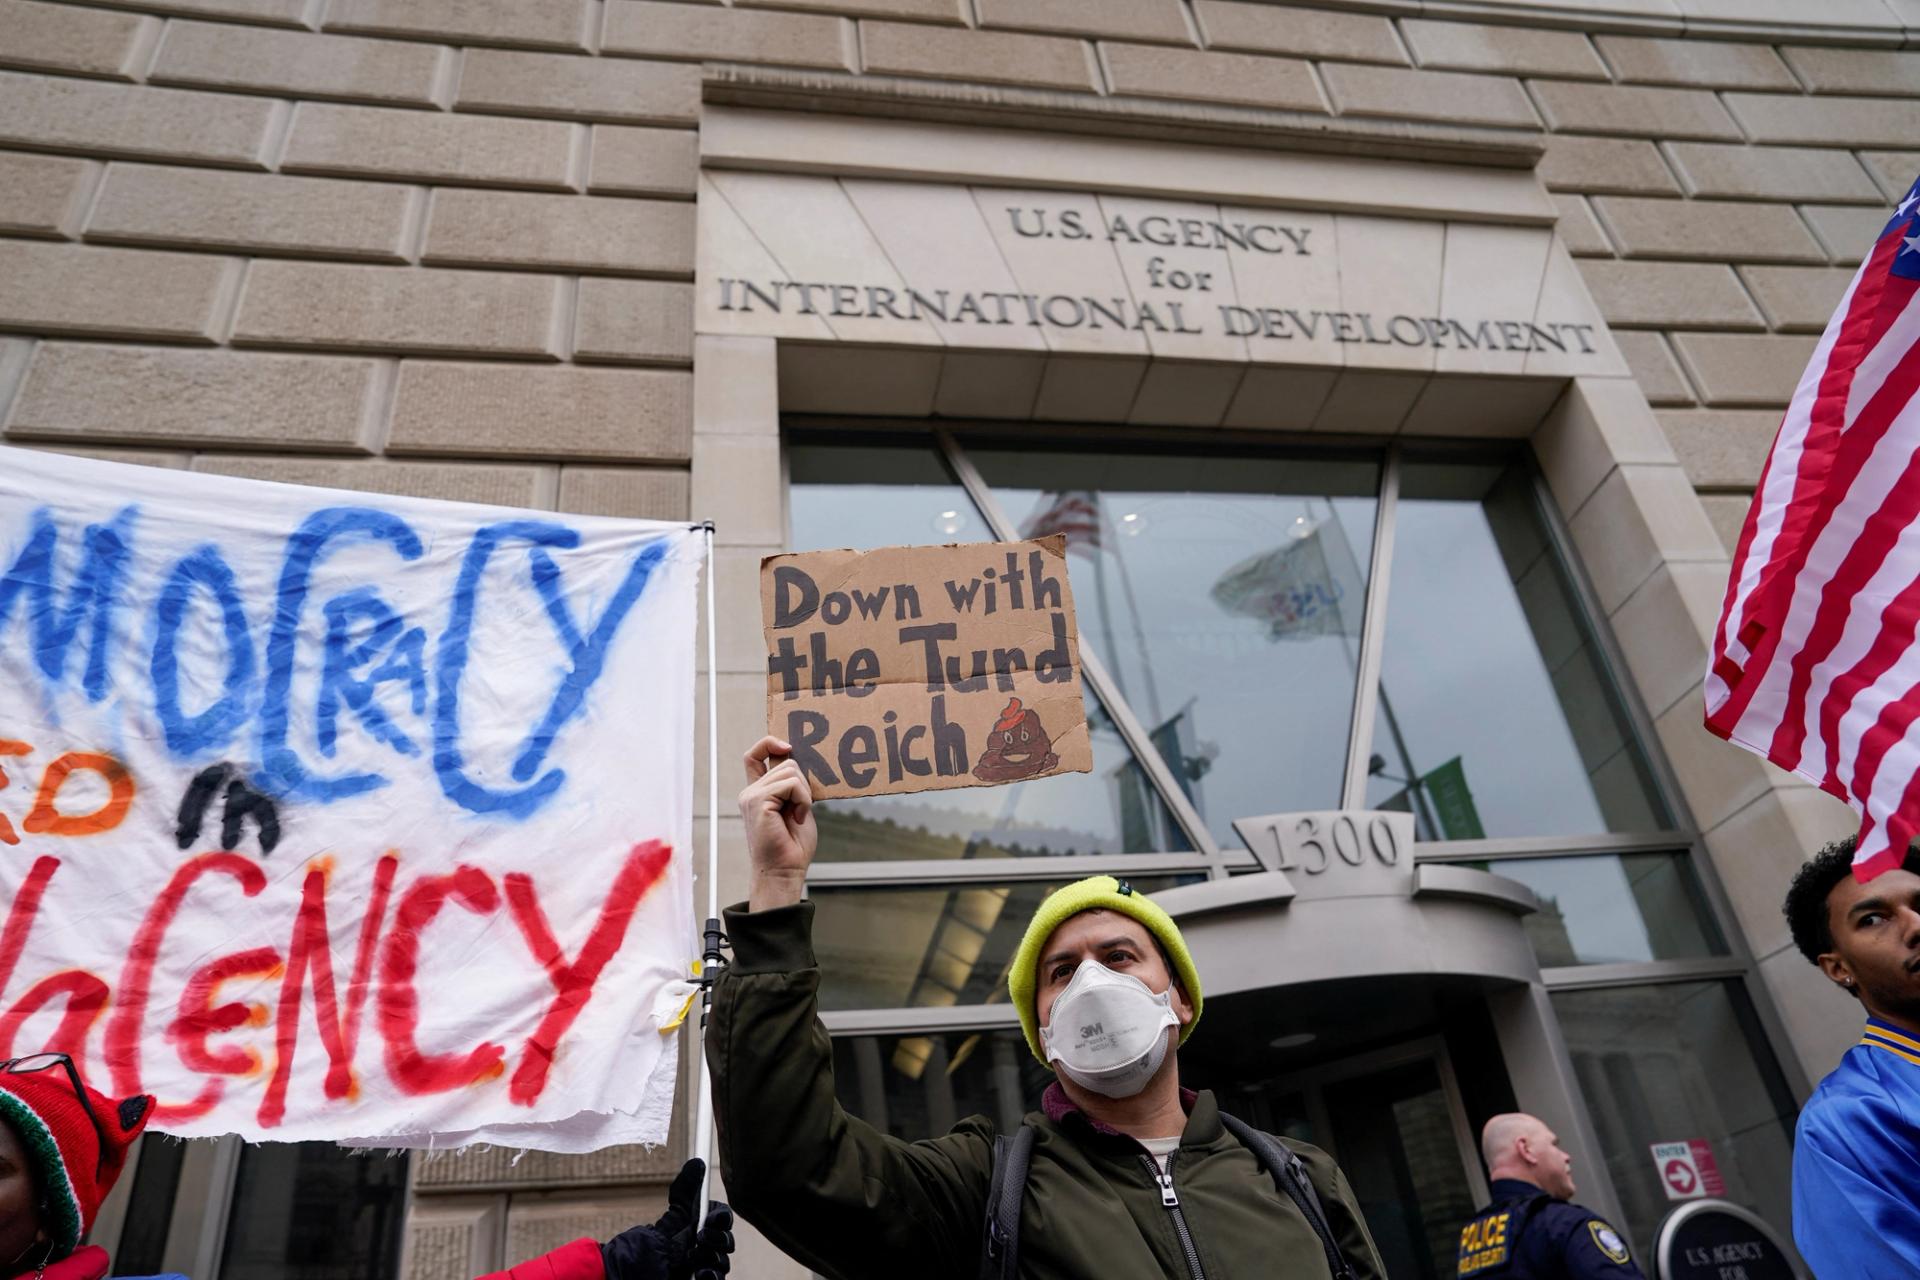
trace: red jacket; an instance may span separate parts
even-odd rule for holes
[[[504,1271],[493,1273],[478,1280],[606,1280],[600,1245],[592,1239],[582,1238]],[[104,1280],[110,1270],[108,1253],[97,1246],[84,1246],[69,1257],[46,1268],[44,1280]],[[21,1274],[28,1278],[32,1271]]]
[[[592,1239],[582,1238],[504,1271],[493,1273],[478,1280],[605,1280],[601,1246]]]
[[[109,1257],[106,1251],[96,1246],[83,1246],[70,1256],[46,1267],[44,1272],[45,1280],[101,1280],[109,1272]],[[20,1277],[32,1277],[35,1273],[32,1269],[20,1273]]]
[[[83,1246],[66,1258],[45,1267],[43,1280],[105,1280],[111,1268],[108,1252],[97,1246]],[[145,1280],[186,1280],[172,1272],[164,1276],[146,1277]],[[29,1280],[37,1274],[33,1269],[19,1273],[15,1280]]]

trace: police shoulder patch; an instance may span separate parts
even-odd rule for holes
[[[1597,1249],[1611,1262],[1622,1265],[1628,1263],[1630,1255],[1626,1244],[1622,1237],[1606,1222],[1598,1219],[1592,1219],[1587,1224],[1590,1235]]]

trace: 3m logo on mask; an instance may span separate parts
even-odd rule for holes
[[[1167,1030],[1180,1024],[1171,1006],[1172,987],[1156,995],[1139,978],[1116,973],[1093,960],[1083,961],[1052,1007],[1049,1024],[1039,1029],[1044,1051],[1062,1074],[1080,1086],[1108,1097],[1126,1097],[1138,1093],[1161,1067],[1169,1046]]]

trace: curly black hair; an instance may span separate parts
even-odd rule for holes
[[[1834,950],[1835,946],[1829,923],[1828,900],[1831,890],[1850,873],[1857,842],[1856,837],[1849,836],[1827,844],[1800,868],[1790,885],[1783,907],[1795,945],[1810,962],[1817,964],[1820,955]],[[1920,840],[1909,845],[1902,869],[1920,873]]]
[[[1820,956],[1835,949],[1829,921],[1828,900],[1831,891],[1849,875],[1857,842],[1855,836],[1848,836],[1828,844],[1800,867],[1790,885],[1782,907],[1795,944],[1809,962],[1817,964]]]

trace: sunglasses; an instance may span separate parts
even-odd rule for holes
[[[76,1095],[96,1133],[98,1157],[96,1164],[96,1178],[103,1165],[109,1143],[106,1131],[94,1109],[71,1057],[65,1053],[48,1052],[0,1061],[0,1073],[24,1074],[48,1070],[59,1067],[64,1069]]]

